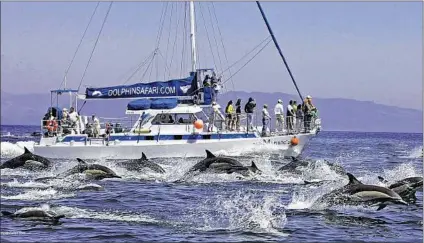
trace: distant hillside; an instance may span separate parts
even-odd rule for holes
[[[423,123],[423,112],[418,110],[402,108],[377,104],[373,102],[361,101],[349,99],[335,99],[317,98],[313,97],[313,103],[318,109],[322,120],[323,130],[342,131],[362,131],[385,132],[417,132],[422,133]],[[1,124],[13,125],[17,124],[24,125],[38,125],[42,116],[44,115],[50,103],[50,98],[49,94],[34,94],[16,95],[1,92]],[[281,93],[241,92],[236,91],[223,94],[219,97],[219,103],[224,107],[230,98],[235,102],[237,98],[242,98],[243,106],[250,96],[255,98],[260,109],[265,102],[272,108],[278,99],[282,99],[285,107],[290,99],[295,99],[299,102],[299,98],[293,95]],[[98,116],[109,117],[124,117],[126,105],[130,100],[117,100],[115,101],[90,101],[84,106],[83,113],[90,114],[95,112]],[[64,97],[64,104],[68,105],[68,99]],[[84,102],[80,102],[80,106]]]

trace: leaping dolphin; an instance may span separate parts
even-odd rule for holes
[[[347,173],[349,179],[349,183],[341,188],[332,191],[320,197],[314,204],[319,203],[325,203],[330,206],[339,204],[346,205],[357,205],[378,206],[377,211],[382,209],[391,204],[399,204],[408,205],[397,193],[392,190],[387,188],[374,185],[368,185],[364,184],[358,180],[351,174]]]
[[[12,213],[14,212],[5,211],[1,211],[2,215],[7,217],[16,218],[21,218],[33,220],[48,221],[58,222],[60,218],[62,218],[66,216],[64,215],[59,215],[54,212],[50,211],[47,211],[39,209],[33,209],[29,210],[25,208],[24,208]]]
[[[213,154],[208,150],[206,150],[207,157],[193,166],[185,175],[184,178],[197,172],[221,173],[229,174],[236,173],[240,174],[244,176],[249,176],[250,173],[261,173],[261,172],[253,161],[252,162],[251,166],[245,166],[241,163],[233,158],[218,156],[218,157]]]
[[[309,166],[313,166],[311,167],[314,168],[317,166],[317,161],[309,160],[302,160],[298,158],[294,157],[292,157],[292,161],[285,165],[279,168],[278,171],[284,172],[288,172],[294,174],[302,174],[305,169]],[[346,173],[345,169],[341,166],[337,164],[324,160],[324,163],[328,165],[331,169],[332,170],[338,174],[343,175],[347,174]]]
[[[423,177],[408,177],[389,185],[388,188],[391,189],[401,196],[405,201],[409,202],[414,203],[417,199],[415,195],[416,191],[423,188]],[[383,178],[384,177],[378,176],[379,181],[384,183],[388,183],[388,181]]]
[[[101,180],[105,178],[122,178],[119,176],[113,171],[107,167],[102,165],[96,164],[89,164],[79,158],[77,158],[78,164],[72,168],[54,177],[49,177],[39,178],[34,181],[40,181],[48,179],[53,179],[64,178],[73,174],[84,173],[91,179],[97,180]]]
[[[143,153],[142,152],[142,157],[139,159],[135,159],[117,163],[119,166],[123,167],[128,170],[133,171],[138,171],[140,172],[147,168],[157,173],[161,173],[161,174],[165,173],[165,170],[159,165],[155,163],[148,160],[147,156]]]
[[[50,167],[51,163],[48,159],[38,155],[34,154],[25,147],[24,148],[24,152],[23,154],[16,157],[7,161],[0,165],[0,169],[6,169],[4,168],[14,169],[19,167],[23,167],[29,169],[45,169]]]

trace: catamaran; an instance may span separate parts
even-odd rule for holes
[[[275,145],[286,156],[296,156],[300,154],[309,140],[321,130],[321,119],[315,118],[300,129],[262,132],[263,127],[254,122],[244,119],[241,125],[235,129],[225,125],[225,117],[220,110],[219,99],[220,89],[224,86],[214,69],[202,69],[198,68],[196,48],[196,30],[195,25],[194,2],[190,0],[189,4],[190,22],[191,57],[191,71],[188,77],[163,81],[148,82],[125,85],[102,87],[87,87],[84,94],[75,89],[60,89],[51,91],[51,97],[52,103],[48,111],[48,116],[43,117],[42,124],[43,135],[33,149],[36,154],[52,158],[70,158],[97,159],[101,158],[116,159],[135,159],[140,157],[143,151],[149,158],[166,157],[203,157],[206,149],[214,153],[237,151],[253,151],[261,146]],[[129,120],[112,122],[104,119],[97,124],[89,123],[89,116],[79,114],[78,120],[72,126],[67,126],[62,120],[63,116],[61,108],[53,105],[53,95],[58,95],[69,93],[75,107],[78,112],[78,101],[127,99],[131,100],[127,105],[125,114],[135,118]],[[259,2],[256,2],[272,38],[283,60],[301,99],[303,99]],[[254,115],[255,119],[259,121],[260,115]]]

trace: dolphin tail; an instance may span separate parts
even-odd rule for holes
[[[379,211],[383,209],[388,205],[385,204],[381,204],[377,209],[377,211]]]
[[[149,159],[147,157],[144,153],[143,151],[142,154],[141,160],[145,160],[145,161]]]
[[[357,179],[355,176],[350,173],[346,173],[347,177],[348,175],[349,181],[348,185],[357,185],[364,184],[358,180]]]
[[[31,154],[31,151],[28,150],[27,147],[24,147],[24,154],[28,154],[27,153]]]

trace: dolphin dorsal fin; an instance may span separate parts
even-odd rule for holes
[[[27,147],[24,147],[24,154],[30,153],[32,152],[28,150]]]
[[[357,180],[355,176],[354,177],[351,173],[347,173],[348,179],[349,177],[349,181],[348,185],[353,185],[364,184],[362,183],[358,180]]]
[[[291,156],[292,161],[298,161],[299,159],[293,156]]]
[[[208,150],[206,150],[207,158],[214,158],[217,157]]]
[[[251,167],[255,169],[259,169],[258,168],[254,162],[252,161]]]
[[[81,159],[79,158],[77,158],[77,162],[78,161],[80,165],[86,165],[87,163]]]
[[[380,182],[387,183],[388,181],[384,178],[380,176],[378,176],[378,178]]]
[[[148,160],[147,156],[143,153],[145,152],[142,152],[142,155],[141,160],[145,160],[144,161]]]

